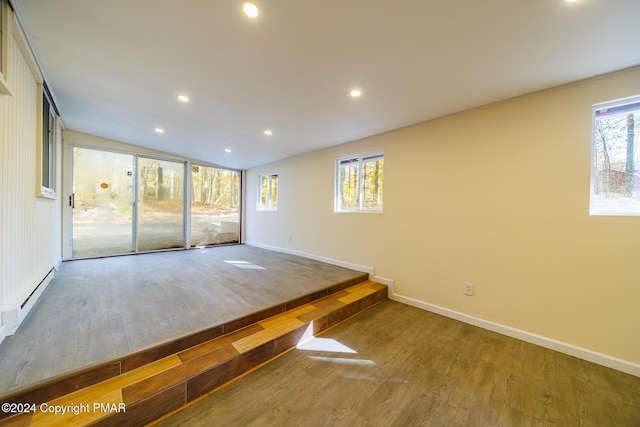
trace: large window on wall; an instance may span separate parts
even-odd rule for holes
[[[383,212],[383,192],[384,160],[382,151],[377,151],[345,157],[336,160],[336,169],[335,212]]]
[[[592,169],[591,184],[590,215],[640,215],[640,154],[638,149],[640,131],[639,127],[640,119],[640,95],[629,98],[593,105]]]
[[[261,175],[259,178],[258,209],[260,211],[276,211],[278,203],[278,174],[271,174],[269,175]]]
[[[241,188],[239,171],[200,165],[191,165],[192,181],[191,222],[191,247],[219,244],[240,243],[240,200]]]

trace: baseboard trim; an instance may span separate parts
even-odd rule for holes
[[[546,337],[508,326],[469,315],[399,294],[395,294],[395,284],[394,280],[374,275],[374,267],[362,266],[299,251],[266,245],[255,242],[245,242],[247,245],[303,257],[355,270],[369,273],[369,279],[388,286],[388,298],[409,305],[488,330],[575,357],[635,376],[640,378],[640,365],[611,356]]]
[[[476,326],[485,329],[556,351],[616,370],[638,377],[640,377],[640,365],[634,363],[553,339],[504,325],[472,316],[409,297],[394,293],[390,294],[389,298],[396,301],[419,308]]]
[[[391,298],[394,294],[395,290],[395,281],[391,279],[386,278],[379,276],[375,276],[375,275],[370,277],[370,280],[380,283],[387,286],[388,292],[388,298],[391,299]]]
[[[267,245],[255,242],[245,241],[246,245],[289,254],[311,259],[346,268],[367,273],[372,277],[374,274],[374,268],[346,262],[321,256],[309,253],[294,250],[285,248]]]

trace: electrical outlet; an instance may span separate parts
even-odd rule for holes
[[[288,235],[288,242],[292,242],[292,236],[290,235]]]
[[[474,295],[474,287],[473,283],[468,282],[464,282],[463,289],[464,296],[465,295],[472,296]]]

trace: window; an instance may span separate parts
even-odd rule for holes
[[[335,212],[383,212],[383,170],[384,162],[382,151],[340,158],[336,162],[336,179]]]
[[[5,9],[5,0],[0,0],[0,71],[4,76],[5,66],[5,56],[6,48],[4,44],[5,23],[4,22],[6,13],[4,9]]]
[[[277,211],[278,193],[278,174],[272,174],[270,175],[260,175],[260,181],[258,207],[259,211]]]
[[[240,242],[240,210],[241,188],[241,175],[239,171],[231,170],[208,166],[194,164],[191,168],[192,187],[191,200],[191,247],[219,244],[236,243]]]
[[[40,180],[39,185],[40,191],[38,195],[48,197],[55,197],[55,171],[56,139],[56,125],[57,115],[46,86],[43,86],[42,101],[41,134],[39,150],[40,172]]]
[[[10,10],[7,0],[0,0],[0,94],[10,95],[11,93],[9,90],[7,82],[8,54],[9,30],[10,20],[9,22]]]
[[[590,209],[590,215],[640,215],[640,168],[638,144],[640,133],[638,127],[640,120],[640,95],[635,97],[593,105],[592,167]]]

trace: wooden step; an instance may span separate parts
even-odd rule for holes
[[[172,353],[166,353],[166,345],[121,360],[117,374],[111,376],[112,364],[101,366],[102,370],[84,376],[76,375],[77,382],[71,390],[55,393],[55,387],[42,392],[28,390],[0,398],[0,402],[14,404],[12,409],[24,409],[26,413],[16,414],[0,413],[0,425],[30,426],[139,425],[153,421],[163,415],[187,404],[294,347],[300,342],[386,299],[387,287],[369,280],[271,316],[258,316],[255,322],[243,324],[229,332],[212,337],[202,334],[198,339],[191,337],[189,346],[174,344]],[[107,378],[98,379],[102,374]]]

